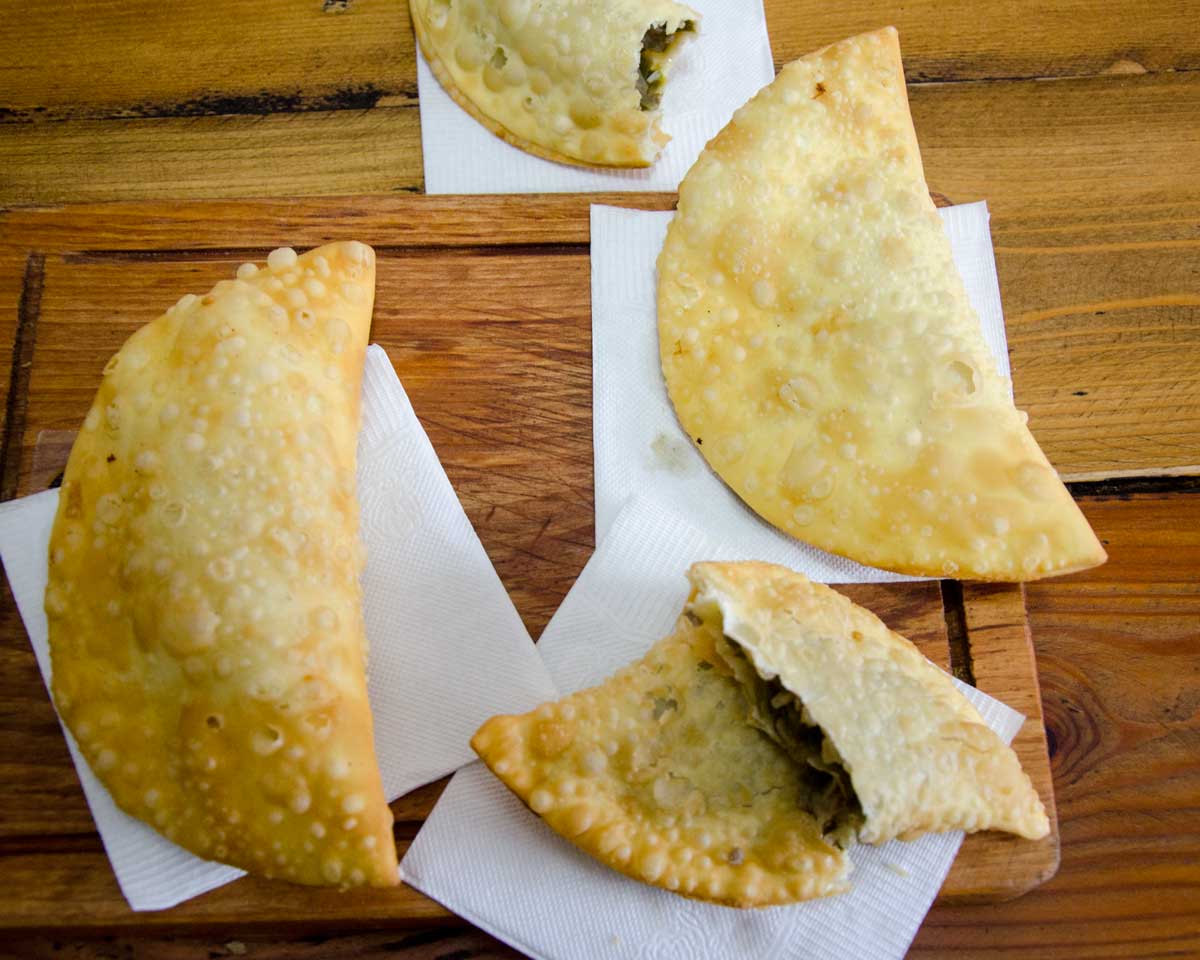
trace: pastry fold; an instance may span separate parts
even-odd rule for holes
[[[553,829],[602,862],[638,880],[695,898],[740,907],[770,906],[838,893],[849,888],[849,848],[857,841],[876,843],[938,831],[1000,829],[1036,839],[1049,831],[1045,810],[1012,750],[990,730],[945,674],[873,615],[834,591],[781,567],[759,563],[701,563],[689,570],[693,592],[673,632],[606,682],[520,716],[493,717],[478,730],[471,745],[496,775]]]
[[[613,167],[644,167],[650,165],[670,138],[659,127],[659,105],[667,71],[681,41],[695,32],[700,18],[693,10],[669,0],[409,0],[416,36],[435,76],[453,99],[495,135],[530,153],[560,162]]]
[[[909,109],[896,31],[890,28],[846,40],[790,63],[709,143],[680,186],[679,205],[658,260],[658,330],[662,371],[680,424],[718,475],[758,514],[790,535],[865,564],[913,575],[1019,582],[1084,569],[1105,561],[1106,553],[1012,402],[1010,381],[998,372],[953,259],[950,243],[928,192]]]
[[[361,379],[374,295],[375,253],[361,242],[332,243],[299,257],[290,249],[275,250],[262,270],[248,263],[202,298],[191,294],[130,337],[111,361],[68,460],[52,535],[47,596],[54,701],[90,765],[121,808],[200,856],[304,884],[389,885],[398,882],[395,847],[375,756],[366,682],[356,470]]]

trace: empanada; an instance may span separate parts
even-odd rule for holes
[[[938,831],[1000,829],[1035,838],[1048,833],[1046,812],[1012,750],[991,731],[944,673],[869,612],[830,589],[774,564],[702,563],[689,570],[693,591],[673,634],[657,643],[644,658],[601,684],[521,716],[492,717],[476,734],[471,745],[498,777],[555,830],[601,861],[637,879],[696,898],[743,907],[769,906],[847,890],[848,849],[857,839],[871,844]]]
[[[434,74],[452,97],[491,132],[527,152],[561,162],[620,167],[647,167],[670,138],[660,129],[658,109],[666,72],[681,40],[695,32],[700,16],[687,7],[667,0],[409,0],[417,38]]]
[[[200,856],[304,884],[391,885],[399,879],[391,822],[375,758],[365,676],[366,643],[361,608],[356,461],[362,371],[374,296],[374,252],[359,242],[329,244],[299,257],[290,249],[275,250],[262,270],[248,263],[202,298],[190,294],[132,336],[111,360],[70,455],[52,535],[46,596],[55,703],[91,766],[121,807]]]
[[[679,204],[658,261],[658,318],[662,370],[681,425],[720,477],[758,514],[796,538],[867,564],[914,575],[1020,581],[1087,568],[1105,561],[1105,552],[1011,401],[1008,381],[998,373],[953,261],[949,242],[927,190],[907,101],[896,31],[890,28],[838,43],[788,65],[710,142],[680,186]]]

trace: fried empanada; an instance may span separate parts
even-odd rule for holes
[[[746,721],[747,708],[734,675],[718,650],[721,635],[686,617],[640,661],[620,671],[601,686],[577,693],[523,716],[497,716],[483,725],[471,742],[474,749],[500,779],[556,831],[604,863],[636,879],[695,898],[744,907],[773,905],[845,891],[849,861],[804,805],[817,779]]]
[[[121,807],[194,853],[263,874],[306,884],[391,885],[399,880],[391,822],[375,757],[366,682],[356,470],[361,378],[374,296],[374,252],[362,243],[333,243],[298,257],[290,248],[273,251],[264,270],[247,263],[203,298],[190,295],[132,335],[110,362],[70,455],[51,539],[47,607],[54,701],[90,765]]]
[[[658,261],[658,319],[662,370],[680,423],[719,476],[758,514],[796,538],[873,566],[916,575],[1019,581],[1084,569],[1105,561],[1105,552],[1011,401],[1008,380],[998,373],[952,258],[951,247],[928,192],[908,106],[896,32],[890,28],[838,43],[788,65],[710,142],[681,185],[678,207]]]
[[[763,563],[701,563],[688,572],[693,588],[688,610],[728,640],[749,669],[738,670],[751,705],[751,722],[779,740],[797,736],[796,713],[806,727],[818,727],[823,735],[822,753],[849,774],[862,816],[857,838],[867,844],[913,838],[928,832],[1000,830],[1037,840],[1050,829],[1043,805],[1014,753],[986,724],[945,673],[924,657],[910,641],[890,630],[878,617],[834,590],[781,566]]]
[[[1049,831],[1045,810],[1012,750],[989,729],[947,676],[872,614],[829,588],[775,565],[703,563],[689,570],[693,591],[674,632],[604,683],[522,716],[493,717],[478,730],[471,745],[498,777],[557,832],[603,862],[634,878],[692,897],[746,908],[781,904],[844,891],[851,864],[845,851],[857,840],[874,844],[938,831],[1000,829],[1037,839]]]
[[[648,167],[670,138],[659,128],[659,104],[666,73],[681,41],[695,32],[700,17],[689,8],[669,0],[409,0],[417,38],[434,74],[450,96],[491,132],[527,152],[559,162],[618,167]]]

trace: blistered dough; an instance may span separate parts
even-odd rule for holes
[[[258,873],[308,884],[396,884],[396,852],[374,751],[365,677],[356,469],[361,379],[374,295],[375,253],[360,242],[330,244],[298,257],[290,248],[273,251],[264,267],[247,263],[203,297],[189,295],[133,335],[107,364],[101,384],[70,455],[50,544],[49,581],[46,596],[55,703],[90,765],[121,807],[192,852]]]
[[[797,801],[807,790],[805,773],[777,746],[745,722],[746,709],[735,678],[716,648],[721,636],[686,618],[642,659],[600,685],[524,715],[493,717],[476,734],[471,745],[497,776],[556,831],[604,863],[636,879],[695,898],[742,907],[768,906],[844,891],[849,864],[843,851],[823,837],[820,825]]]
[[[949,241],[928,193],[907,102],[896,32],[890,28],[840,42],[788,65],[712,140],[681,184],[679,203],[658,262],[658,318],[662,370],[682,426],[717,473],[754,510],[788,534],[866,564],[910,574],[992,580],[1025,580],[1082,569],[1105,561],[1105,552],[1011,401],[1008,381],[998,373],[953,261]]]
[[[638,880],[695,898],[741,907],[774,905],[838,893],[849,888],[850,849],[856,842],[879,843],[947,830],[1004,830],[1037,839],[1050,829],[1043,806],[1013,751],[994,734],[948,678],[905,640],[851,600],[782,567],[759,563],[701,563],[689,570],[692,594],[672,634],[604,683],[520,716],[494,716],[477,731],[471,745],[496,775],[553,829],[602,862]]]
[[[997,737],[944,672],[924,657],[910,641],[888,629],[875,615],[834,590],[783,567],[764,563],[701,563],[688,572],[693,588],[689,608],[698,618],[720,622],[722,633],[744,650],[762,681],[778,685],[799,701],[836,750],[841,764],[849,773],[863,816],[857,839],[869,843],[912,838],[928,832],[1000,830],[1035,839],[1046,835],[1050,826],[1043,805],[1013,750]]]
[[[553,160],[601,166],[648,167],[669,139],[659,126],[659,103],[666,74],[680,41],[694,33],[700,17],[688,7],[665,0],[410,0],[412,19],[420,46],[438,80],[452,97],[490,131],[526,151]]]

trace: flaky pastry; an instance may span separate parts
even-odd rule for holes
[[[375,758],[365,675],[366,645],[361,606],[356,459],[362,371],[374,297],[375,253],[359,242],[329,244],[299,257],[290,248],[273,251],[264,269],[248,263],[202,298],[191,294],[131,336],[111,361],[70,455],[52,535],[47,596],[54,701],[91,767],[121,807],[199,856],[305,884],[390,885],[398,880],[392,823]]]
[[[896,32],[890,28],[840,42],[788,65],[711,141],[681,184],[678,208],[658,261],[658,318],[662,371],[680,423],[714,470],[751,508],[777,527],[798,538],[866,564],[915,575],[1018,581],[1083,569],[1104,562],[1105,552],[1011,401],[1009,381],[998,372],[952,258],[951,247],[926,185],[909,110]]]

